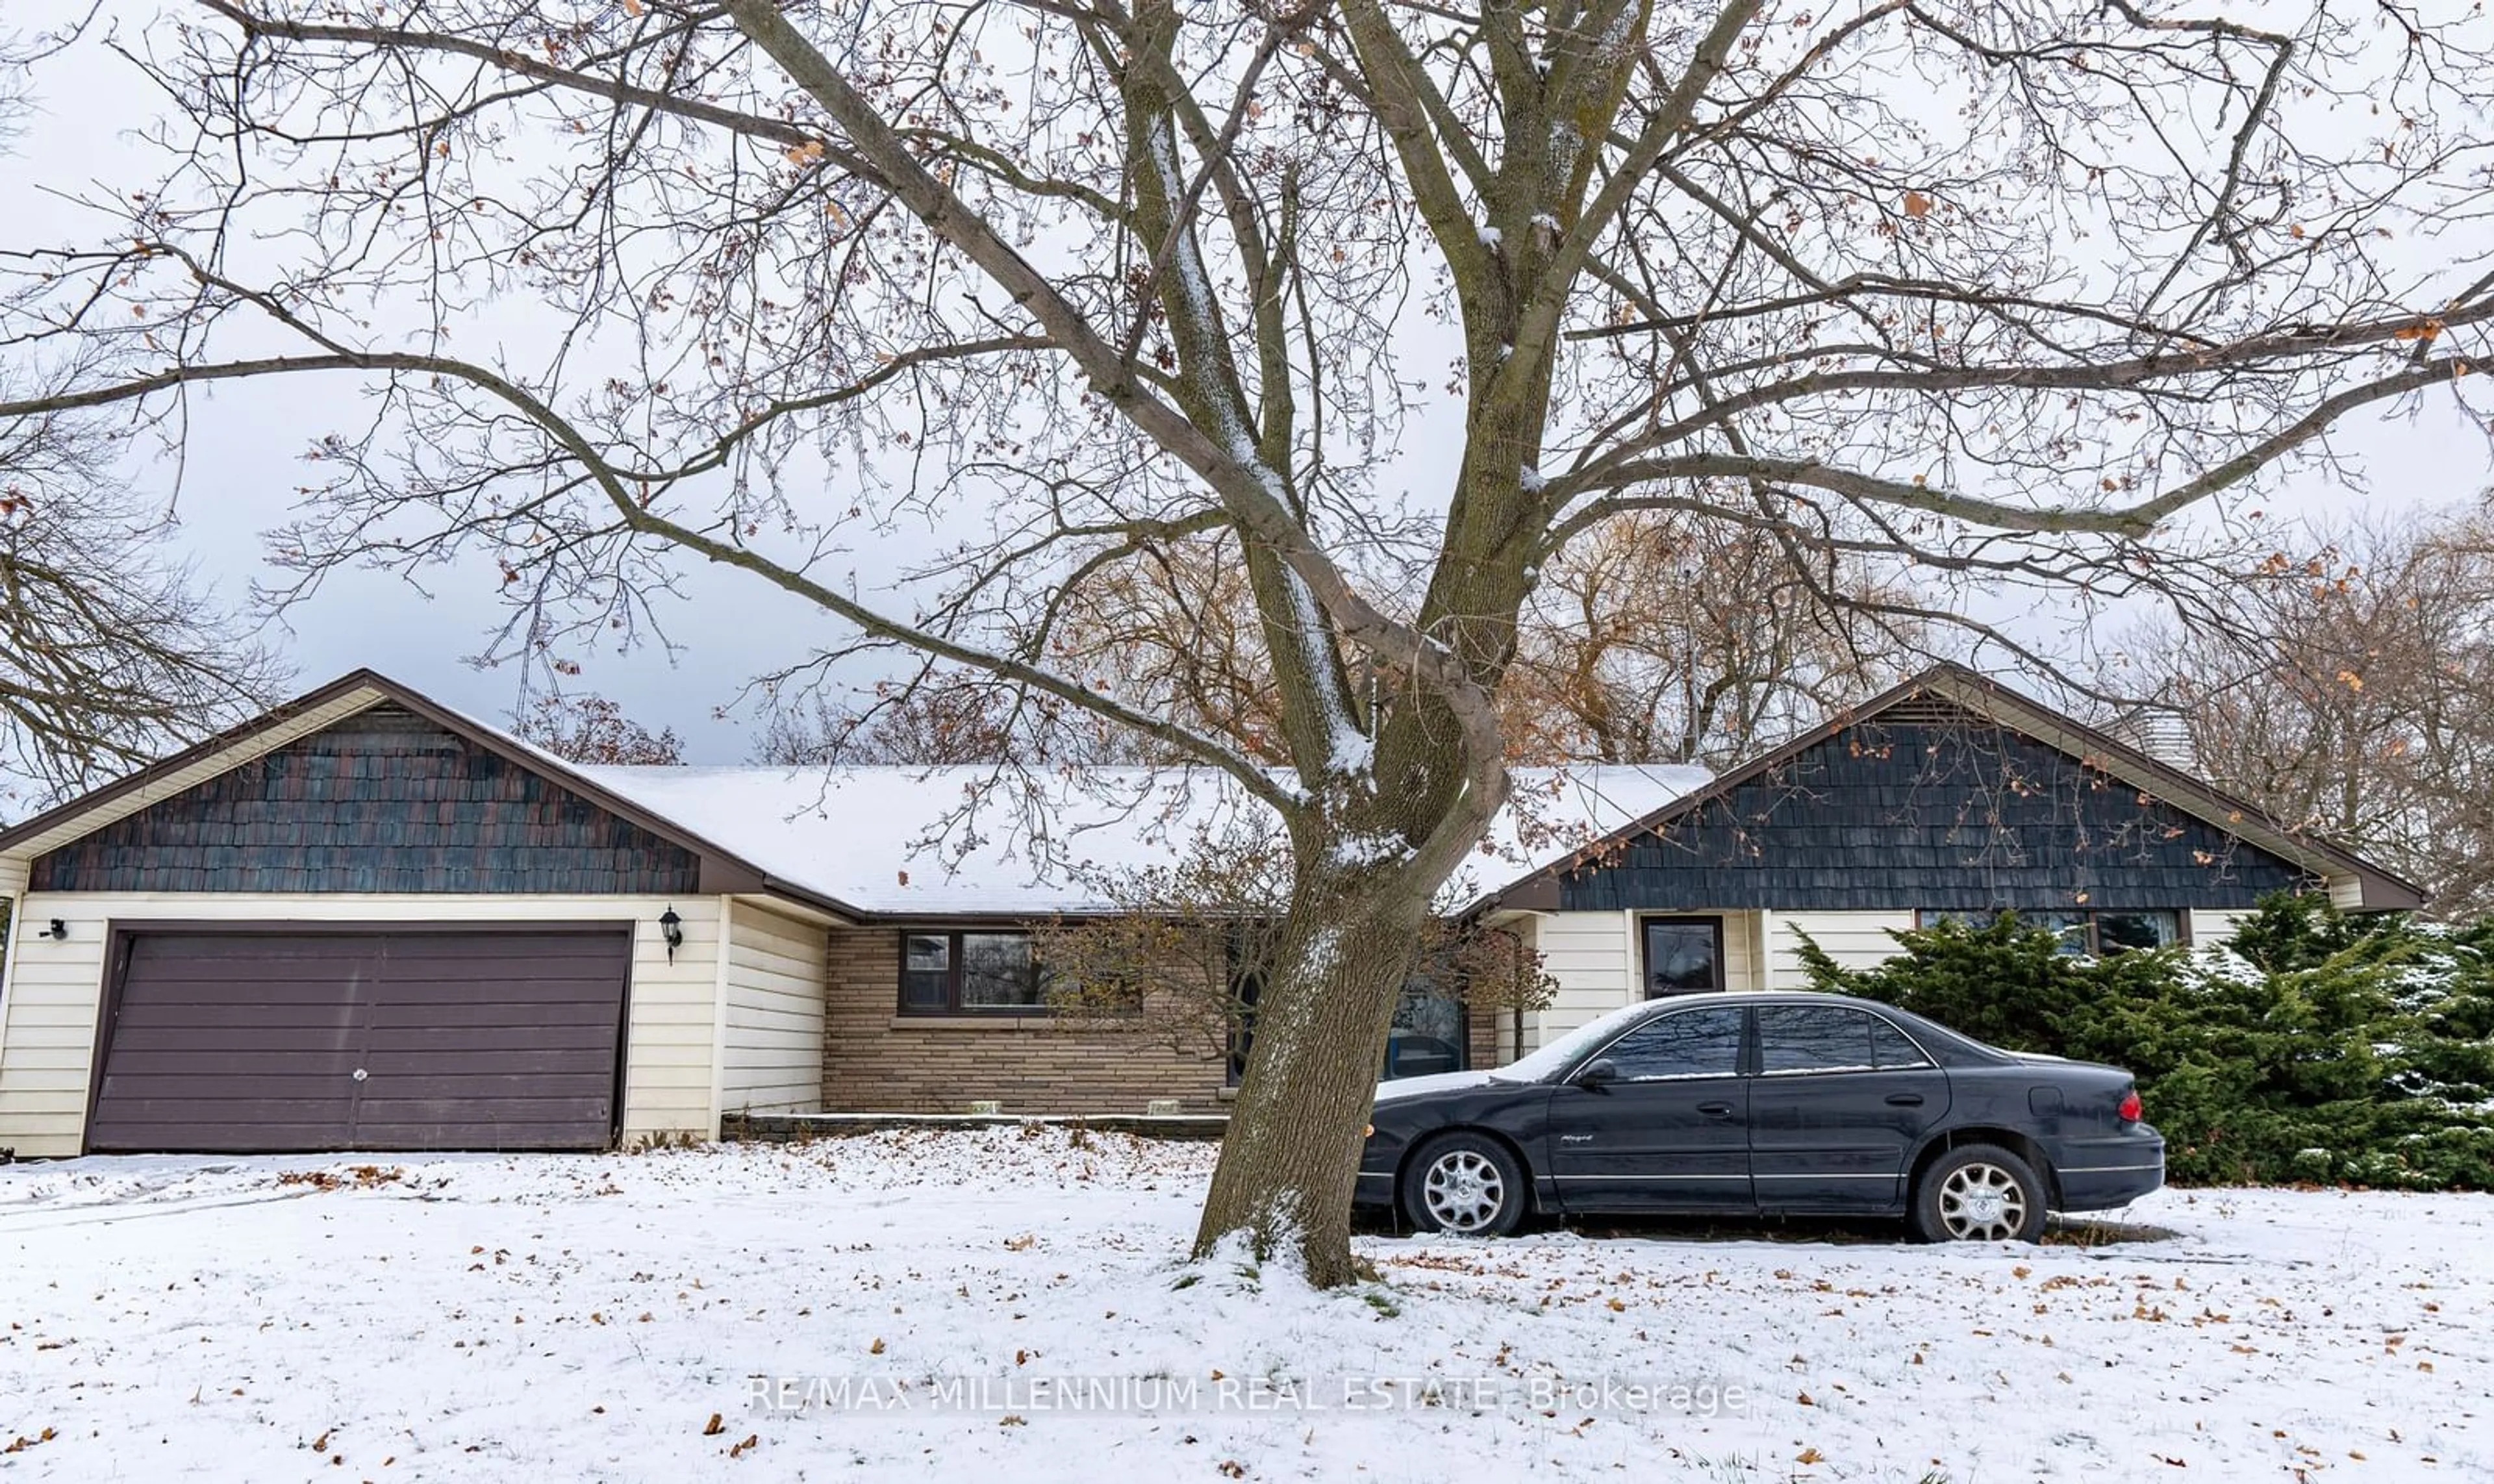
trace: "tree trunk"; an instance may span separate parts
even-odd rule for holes
[[[1407,877],[1389,883],[1364,882],[1357,896],[1327,889],[1340,883],[1311,882],[1294,891],[1291,923],[1257,1005],[1255,1043],[1225,1136],[1196,1243],[1196,1257],[1204,1257],[1232,1233],[1245,1233],[1259,1260],[1296,1260],[1313,1286],[1333,1287],[1355,1280],[1348,1227],[1358,1155],[1394,1008],[1413,963],[1431,899],[1427,886]]]

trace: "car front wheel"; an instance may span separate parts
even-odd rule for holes
[[[2031,1165],[2013,1151],[1993,1145],[1972,1144],[1946,1152],[1926,1169],[1917,1187],[1913,1216],[1918,1232],[1930,1241],[2037,1241],[2047,1222],[2045,1184]]]
[[[1512,1153],[1496,1140],[1477,1134],[1459,1133],[1443,1136],[1423,1147],[1406,1167],[1401,1198],[1406,1217],[1416,1229],[1462,1235],[1502,1235],[1513,1232],[1523,1221],[1526,1198],[1524,1171]]]

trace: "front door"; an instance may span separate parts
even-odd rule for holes
[[[1753,1210],[1748,1143],[1749,1080],[1740,1074],[1748,1010],[1715,1006],[1664,1014],[1647,1021],[1594,1055],[1615,1068],[1612,1079],[1590,1086],[1571,1081],[1557,1088],[1548,1105],[1550,1166],[1560,1197],[1568,1211],[1743,1213]]]
[[[1890,1213],[1903,1209],[1905,1164],[1923,1136],[1948,1111],[1949,1080],[1895,1024],[1868,1011],[1838,1005],[1769,1005],[1756,1008],[1759,1075],[1753,1079],[1749,1110],[1752,1167],[1759,1204],[1764,1210],[1864,1214]]]

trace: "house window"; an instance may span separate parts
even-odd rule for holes
[[[1263,970],[1261,961],[1248,958],[1240,934],[1233,932],[1224,942],[1230,987],[1237,1005],[1230,1029],[1226,1082],[1233,1088],[1241,1084],[1253,1042],[1256,1008],[1263,988]]]
[[[1029,1013],[1045,1009],[1042,978],[1028,933],[965,931],[961,932],[904,932],[901,938],[900,1011],[911,1014]]]
[[[1464,1002],[1423,974],[1416,974],[1404,985],[1390,1023],[1385,1061],[1380,1077],[1386,1080],[1464,1070],[1465,1015]]]
[[[1406,984],[1392,1016],[1381,1080],[1464,1070],[1468,1060],[1469,1026],[1464,1001],[1420,974]],[[1262,969],[1242,966],[1234,940],[1231,952],[1231,988],[1238,1007],[1228,1037],[1227,1084],[1235,1088],[1242,1081],[1254,1036],[1255,1008],[1264,985]]]
[[[1646,998],[1654,998],[1724,989],[1722,919],[1711,917],[1695,918],[1647,918],[1642,924]]]
[[[2110,912],[2095,914],[2093,924],[2098,953],[2107,954],[2135,949],[2152,949],[2166,947],[2181,941],[2179,914],[2172,911],[2149,911],[2145,912]]]
[[[2065,954],[2102,955],[2137,949],[2154,949],[2184,942],[2181,914],[2171,910],[2140,911],[2020,911],[2016,915],[2023,925],[2054,931]],[[1947,909],[1917,912],[1917,926],[1928,927],[1942,922],[1959,922],[1977,928],[1987,926],[1998,917],[1998,910]]]
[[[1422,984],[1406,988],[1394,1011],[1381,1080],[1464,1070],[1468,1031],[1463,1002]],[[1232,984],[1241,1001],[1240,1016],[1230,1031],[1226,1084],[1233,1088],[1241,1084],[1253,1040],[1254,1005],[1262,985],[1261,976],[1242,977]]]

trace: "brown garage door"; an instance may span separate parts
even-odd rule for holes
[[[145,931],[125,936],[87,1141],[96,1152],[543,1149],[604,1147],[613,1137],[630,934],[614,929],[502,931],[467,924],[452,929],[380,931]]]

